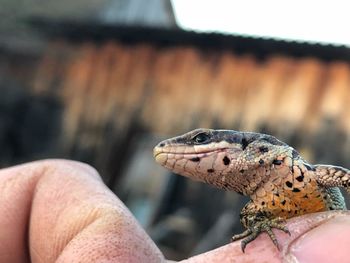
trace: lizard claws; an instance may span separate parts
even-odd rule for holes
[[[279,251],[280,249],[279,244],[275,235],[273,231],[271,230],[274,228],[279,229],[286,233],[286,234],[291,235],[290,231],[288,229],[282,222],[286,221],[285,220],[280,218],[270,219],[267,218],[257,222],[242,233],[234,236],[230,239],[233,241],[243,238],[244,238],[241,242],[241,247],[243,254],[245,251],[245,249],[247,245],[248,244],[257,238],[262,232],[266,232],[275,246],[276,246]]]

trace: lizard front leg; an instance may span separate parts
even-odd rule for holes
[[[275,246],[279,249],[278,242],[272,230],[274,228],[280,229],[286,233],[291,234],[287,228],[284,224],[285,220],[279,217],[273,217],[269,216],[269,213],[264,211],[258,210],[255,206],[253,202],[249,202],[242,210],[240,216],[242,225],[247,229],[243,233],[233,236],[231,240],[234,241],[244,238],[241,242],[241,248],[244,253],[247,244],[254,240],[258,237],[260,233],[265,232],[268,234]]]

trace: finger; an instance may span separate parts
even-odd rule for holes
[[[350,211],[328,211],[330,212],[316,213],[294,218],[287,222],[287,226],[291,232],[290,236],[279,230],[274,230],[281,249],[280,251],[276,248],[267,235],[263,233],[255,240],[248,244],[244,254],[240,248],[240,240],[229,244],[209,252],[193,257],[181,262],[192,263],[199,262],[203,263],[208,262],[216,263],[241,262],[328,262],[349,262],[346,248],[350,242]]]
[[[285,251],[285,257],[294,262],[317,262],[321,263],[326,262],[349,262],[348,252],[350,241],[350,215],[349,211],[341,211],[334,213],[330,213],[315,215],[313,219],[314,223],[314,227],[312,227],[297,239],[290,243],[289,249]]]
[[[50,262],[99,262],[103,261],[114,262],[160,262],[164,260],[160,252],[124,205],[116,197],[112,192],[107,189],[95,171],[86,165],[68,161],[54,161],[50,160],[32,163],[11,168],[0,171],[0,234],[0,262],[31,262]]]

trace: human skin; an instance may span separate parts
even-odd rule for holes
[[[47,263],[54,262],[165,262],[163,255],[122,202],[103,183],[97,172],[89,166],[78,162],[59,160],[44,160],[0,170],[0,262],[43,262]],[[329,262],[330,258],[334,262],[349,262],[347,250],[350,243],[350,213],[346,211],[331,211],[290,219],[287,224],[291,232],[291,236],[276,230],[277,237],[281,247],[279,252],[265,233],[247,246],[246,253],[242,253],[239,241],[227,245],[181,262],[221,262]]]

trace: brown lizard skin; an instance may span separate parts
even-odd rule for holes
[[[284,224],[286,219],[304,214],[329,210],[346,210],[344,199],[338,187],[344,187],[348,190],[350,186],[350,171],[342,167],[327,165],[312,165],[303,160],[296,150],[272,136],[266,134],[228,130],[197,129],[183,135],[163,141],[154,148],[154,157],[158,163],[176,173],[198,181],[204,182],[226,190],[232,190],[244,195],[250,196],[251,200],[241,211],[241,221],[246,230],[241,234],[235,235],[232,240],[244,238],[241,243],[243,253],[247,244],[252,241],[262,232],[266,232],[278,249],[278,243],[272,229],[277,228],[289,233]]]

